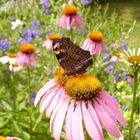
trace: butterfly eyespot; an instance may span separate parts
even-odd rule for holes
[[[56,54],[60,54],[61,50],[59,49],[53,52]]]

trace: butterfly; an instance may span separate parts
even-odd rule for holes
[[[75,44],[71,41],[70,40],[69,38],[62,37],[61,39],[55,40],[53,42],[53,50],[61,66],[64,70],[65,74],[68,75],[81,74],[86,72],[87,67],[93,64],[92,58],[89,51],[84,50]]]

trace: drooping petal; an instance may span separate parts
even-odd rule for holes
[[[82,120],[81,105],[79,101],[78,104],[76,106],[75,111],[73,107],[72,125],[72,140],[84,140],[84,136],[82,124]]]
[[[125,120],[122,115],[116,107],[110,106],[109,106],[106,104],[100,99],[98,99],[99,102],[102,107],[108,114],[112,119],[113,120],[114,118],[115,122],[117,120],[125,127],[126,127],[126,123]]]
[[[74,102],[72,100],[67,110],[66,121],[66,137],[68,140],[72,140],[72,119],[74,106]]]
[[[100,140],[101,138],[98,130],[97,127],[94,122],[92,118],[85,105],[84,101],[82,101],[82,114],[84,122],[85,127],[90,137],[95,140]]]
[[[103,125],[110,134],[118,138],[121,136],[121,133],[117,125],[110,117],[104,110],[97,102],[98,101],[94,101],[94,107],[96,112],[98,116],[98,117]]]
[[[51,102],[49,103],[47,108],[46,109],[46,116],[49,117],[54,108],[57,104],[59,101],[61,96],[63,96],[64,92],[64,90],[62,89],[58,92],[57,93]]]
[[[10,56],[4,56],[0,58],[0,62],[3,64],[4,64],[8,63],[10,58],[8,57]]]
[[[56,140],[60,140],[60,136],[63,124],[64,120],[68,105],[70,100],[68,98],[64,98],[62,101],[62,105],[61,106],[57,112],[53,121],[53,135],[55,139]]]
[[[93,120],[97,127],[100,134],[100,136],[101,140],[104,140],[104,138],[101,125],[98,118],[96,113],[90,101],[88,101],[88,110]]]
[[[46,107],[47,109],[47,107],[49,104],[60,90],[59,87],[55,87],[55,88],[51,90],[46,94],[42,97],[40,105],[40,112],[43,112]]]
[[[55,107],[51,116],[50,123],[50,131],[53,132],[54,126],[54,120],[56,116],[57,112],[59,112],[59,109],[63,106],[64,102],[65,99],[66,101],[66,96],[64,93],[63,96],[61,96],[58,103]]]
[[[44,85],[39,91],[37,94],[36,99],[35,97],[34,105],[36,106],[40,99],[45,93],[46,92],[48,92],[46,91],[55,86],[56,86],[57,82],[56,84],[56,79],[52,79]]]

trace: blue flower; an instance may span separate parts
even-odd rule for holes
[[[123,49],[121,50],[127,50],[127,44],[122,44],[121,48]]]
[[[140,135],[140,127],[136,132],[136,137],[139,137]]]
[[[38,31],[41,27],[40,25],[37,21],[33,21],[30,26],[30,29],[38,29]]]
[[[42,6],[46,14],[49,14],[49,10],[48,6],[49,4],[49,0],[43,0],[42,2]]]
[[[107,72],[110,73],[114,70],[113,66],[112,65],[108,65],[107,68]]]
[[[104,59],[105,61],[109,61],[110,60],[109,55],[110,54],[106,53],[104,55]]]
[[[83,35],[84,35],[88,32],[87,31],[84,27],[82,30]]]
[[[82,3],[85,4],[90,4],[91,2],[91,0],[82,0]]]
[[[117,74],[119,75],[114,76],[114,78],[117,82],[122,76],[121,74]]]
[[[2,50],[6,50],[11,44],[10,41],[9,43],[7,39],[3,40],[0,40],[0,47]]]

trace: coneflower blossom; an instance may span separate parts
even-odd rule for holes
[[[62,17],[61,17],[59,22],[59,26],[65,28],[67,30],[68,30],[72,29],[75,24],[77,28],[80,28],[83,23],[82,18],[78,15],[78,11],[77,7],[76,7],[73,5],[66,5],[64,9]]]
[[[91,139],[96,140],[103,140],[104,138],[102,128],[102,126],[113,136],[118,138],[122,136],[116,122],[120,122],[126,128],[126,123],[119,109],[119,105],[116,99],[110,96],[103,88],[99,80],[94,76],[86,74],[79,74],[68,76],[64,74],[64,70],[61,68],[57,70],[55,78],[52,79],[43,86],[38,93],[36,97],[34,103],[36,107],[40,99],[40,112],[43,112],[45,110],[47,118],[51,115],[50,122],[50,129],[52,133],[55,140],[60,140],[61,133],[63,125],[65,122],[64,129],[66,132],[66,138],[69,140],[84,140],[84,130],[86,130]],[[83,123],[85,128],[83,130]]]
[[[20,66],[25,66],[23,65],[30,66],[35,66],[36,64],[37,59],[38,61],[39,55],[35,50],[35,48],[32,44],[26,43],[25,44],[21,44],[19,48],[19,52],[17,54],[17,61]]]
[[[48,34],[48,39],[44,42],[42,46],[48,48],[46,49],[52,50],[53,48],[52,49],[53,41],[56,40],[60,39],[60,36],[57,34],[50,34],[49,36]]]
[[[0,136],[0,140],[23,140],[17,137],[13,137],[7,136],[8,137],[3,136]]]
[[[91,55],[100,55],[103,50],[104,50],[105,46],[103,42],[103,36],[101,32],[90,32],[87,39],[85,40],[83,45],[82,48],[82,49],[87,50],[89,51]]]

